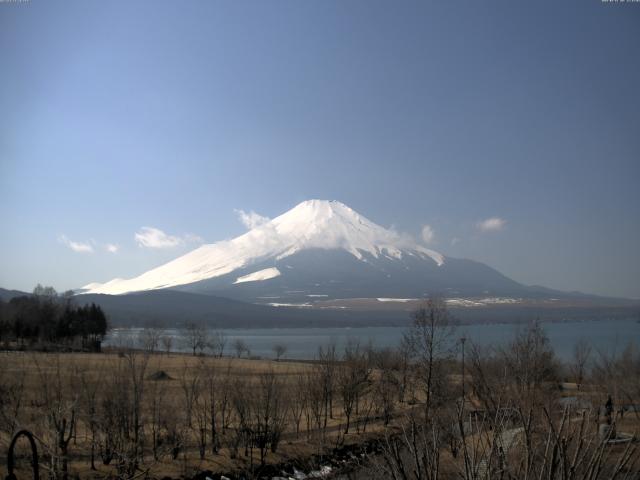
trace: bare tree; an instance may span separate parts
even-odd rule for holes
[[[454,424],[458,438],[459,452],[443,462],[441,449],[446,443],[446,429],[439,423],[424,424],[411,415],[403,425],[399,435],[387,435],[379,458],[373,458],[374,469],[372,477],[399,480],[435,480],[439,478],[460,478],[465,480],[514,479],[549,479],[588,480],[636,479],[640,462],[640,447],[632,442],[619,448],[609,446],[610,435],[600,436],[595,425],[588,421],[590,415],[586,412],[578,414],[567,407],[557,416],[538,403],[526,411],[518,408],[516,417],[512,413],[512,409],[499,406],[493,414],[478,416],[459,407]]]
[[[187,427],[192,429],[193,423],[193,413],[196,400],[200,394],[201,384],[200,373],[199,369],[194,368],[185,361],[181,370],[180,379],[180,386],[182,391],[183,403]]]
[[[396,349],[395,354],[396,362],[396,366],[395,370],[397,374],[398,382],[398,400],[400,403],[404,403],[406,399],[407,390],[410,390],[410,386],[414,382],[410,382],[411,370],[410,358],[411,356],[411,348],[403,338],[400,344]]]
[[[336,367],[337,363],[336,348],[335,342],[331,342],[325,347],[319,347],[318,352],[318,360],[321,385],[323,394],[324,408],[324,428],[326,428],[329,418],[333,418],[333,404],[336,376]]]
[[[9,438],[13,436],[20,422],[25,401],[25,373],[27,369],[24,357],[21,357],[22,365],[15,371],[10,371],[4,361],[0,362],[0,429],[8,434]]]
[[[170,334],[166,334],[161,337],[161,343],[166,354],[167,355],[169,355],[171,351],[173,344],[173,338]]]
[[[535,405],[542,404],[555,398],[555,391],[558,379],[558,364],[544,331],[538,324],[533,323],[517,333],[507,345],[497,348],[482,348],[472,344],[469,351],[467,367],[471,374],[470,383],[473,393],[489,412],[496,412],[498,408],[521,408],[526,412]]]
[[[87,426],[91,435],[90,442],[90,466],[91,470],[96,470],[95,463],[95,458],[97,442],[98,426],[98,404],[102,385],[101,376],[102,373],[100,369],[96,374],[91,375],[88,371],[80,371],[81,393],[81,405],[80,409],[82,419]]]
[[[223,331],[217,329],[212,335],[209,343],[209,347],[211,350],[213,355],[220,358],[224,355],[224,351],[227,343],[227,338]]]
[[[218,452],[219,448],[218,427],[217,417],[219,404],[221,399],[225,394],[217,391],[225,387],[219,380],[214,367],[211,363],[203,365],[204,371],[203,377],[205,381],[208,398],[209,420],[211,452],[214,454]]]
[[[100,433],[99,444],[104,464],[110,464],[115,458],[118,475],[132,476],[137,469],[144,456],[144,436],[146,419],[144,407],[146,370],[150,357],[150,352],[146,350],[137,350],[123,345],[121,350],[109,368],[110,374],[101,379],[104,384],[101,389],[102,397],[99,403],[98,424],[98,429]]]
[[[481,347],[475,344],[471,344],[467,363],[467,367],[470,372],[470,382],[472,391],[474,395],[479,401],[486,411],[491,412],[495,412],[503,405],[513,405],[509,400],[509,390],[511,385],[503,358],[496,354],[494,349]]]
[[[123,355],[111,361],[106,375],[101,379],[104,384],[102,399],[98,404],[98,426],[99,436],[98,443],[103,464],[108,465],[117,458],[119,465],[126,454],[128,440],[131,436],[130,427],[132,423],[132,414],[129,378],[124,366]]]
[[[640,351],[637,344],[633,343],[629,343],[623,352],[620,359],[617,363],[618,370],[623,373],[623,377],[620,383],[620,396],[623,401],[629,404],[634,411],[638,419],[640,419],[640,408],[633,402],[640,398]]]
[[[233,343],[232,345],[237,357],[237,358],[241,358],[244,353],[246,352],[248,357],[250,351],[248,346],[244,340],[239,338],[237,338]]]
[[[637,404],[637,400],[640,396],[640,352],[636,344],[631,343],[621,352],[599,352],[593,366],[593,373],[594,381],[604,387],[604,391],[596,392],[597,402],[602,404],[605,397],[611,394],[614,405],[621,405],[625,403],[635,412],[637,418],[640,419],[640,409]],[[625,409],[621,407],[621,413]]]
[[[200,379],[194,398],[194,410],[196,422],[194,426],[194,430],[196,435],[200,460],[205,458],[208,435],[210,424],[210,417],[212,410],[211,398],[208,394],[209,390],[207,383],[207,374],[209,370],[202,361],[197,369]]]
[[[234,432],[234,437],[230,446],[230,452],[231,458],[236,458],[239,446],[244,443],[244,455],[249,457],[249,446],[251,442],[250,436],[251,432],[251,400],[248,391],[248,386],[245,378],[241,377],[236,377],[231,386],[231,402],[235,414],[237,425]]]
[[[371,371],[367,356],[360,349],[359,342],[350,340],[345,347],[343,361],[337,371],[337,382],[338,390],[342,398],[342,403],[343,409],[346,419],[345,434],[349,433],[350,422],[353,409],[357,409],[359,397],[364,393],[369,384]]]
[[[613,449],[608,446],[610,436],[600,437],[596,427],[588,421],[590,416],[587,411],[579,414],[566,407],[559,415],[554,415],[543,406],[534,406],[526,414],[521,410],[515,419],[504,410],[500,410],[488,422],[484,419],[468,422],[468,429],[463,428],[463,417],[458,418],[462,443],[462,464],[458,466],[461,478],[468,479],[501,477],[505,478],[598,479],[635,478],[640,457],[638,446],[629,442],[625,448]]]
[[[54,479],[68,480],[69,445],[74,435],[77,417],[79,400],[76,389],[72,388],[65,382],[74,377],[76,372],[65,371],[57,354],[47,359],[47,366],[42,365],[34,356],[34,361],[38,374],[38,380],[40,391],[40,397],[44,403],[47,412],[45,420],[48,431],[47,442],[51,455],[51,472]]]
[[[307,393],[306,410],[308,439],[314,433],[318,436],[315,443],[318,452],[322,451],[325,442],[326,422],[322,420],[326,418],[326,382],[324,381],[325,375],[320,368],[315,368],[307,371],[305,375],[305,389]]]
[[[159,379],[151,382],[150,391],[148,397],[149,407],[148,405],[150,431],[151,435],[152,449],[153,460],[158,461],[160,458],[160,446],[163,440],[162,436],[163,426],[166,416],[167,411],[166,392],[166,383]]]
[[[423,386],[425,397],[424,413],[427,420],[434,400],[440,400],[437,394],[443,391],[446,380],[444,369],[445,361],[451,358],[452,354],[454,327],[453,321],[449,314],[443,299],[435,297],[425,301],[413,314],[413,325],[405,337],[405,341],[410,350],[419,370],[419,378]]]
[[[390,478],[394,480],[437,480],[440,476],[440,451],[441,445],[439,431],[433,426],[427,426],[411,415],[403,426],[400,434],[396,436],[386,435],[385,441],[382,445],[382,461],[374,461],[374,478]]]
[[[559,377],[559,366],[546,334],[538,322],[530,323],[524,330],[517,333],[512,341],[506,346],[497,350],[504,363],[504,367],[515,404],[522,407],[526,410],[534,404],[544,402],[555,387]]]
[[[276,357],[276,361],[279,361],[282,356],[286,353],[287,349],[286,345],[282,344],[283,343],[279,343],[274,345],[272,349]]]
[[[576,383],[579,390],[585,378],[587,369],[587,367],[591,353],[591,346],[587,340],[582,337],[574,346],[572,362],[570,364],[570,370],[574,380]]]
[[[141,354],[134,350],[130,350],[123,355],[127,373],[129,377],[129,385],[131,396],[132,428],[132,440],[130,450],[128,453],[124,467],[131,476],[138,467],[140,458],[143,453],[143,446],[142,442],[144,429],[143,413],[142,408],[143,403],[146,371],[150,356],[148,350]]]
[[[308,398],[307,385],[305,376],[301,371],[295,375],[295,382],[290,389],[289,396],[290,394],[289,411],[292,419],[292,423],[295,425],[296,433],[296,437],[299,437],[301,420],[307,406]]]
[[[259,449],[261,464],[264,464],[267,451],[269,448],[275,454],[285,425],[287,414],[283,383],[272,370],[260,375],[259,384],[252,398],[252,427],[254,438],[254,442]]]
[[[163,330],[153,327],[149,327],[143,329],[138,335],[137,342],[140,347],[144,350],[152,354],[156,352],[164,335]]]
[[[379,374],[374,384],[374,395],[377,401],[377,405],[383,416],[385,427],[391,420],[397,401],[400,401],[397,392],[401,389],[402,381],[402,375],[397,375],[398,359],[391,350],[382,350],[375,356],[375,366]]]
[[[191,322],[186,324],[183,334],[183,341],[185,342],[185,346],[190,350],[195,357],[197,353],[202,354],[205,348],[207,348],[208,342],[208,333],[207,329],[204,325]]]

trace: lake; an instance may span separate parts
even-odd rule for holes
[[[227,338],[226,354],[232,354],[231,344],[238,338],[242,338],[251,350],[251,355],[269,358],[274,357],[272,349],[275,344],[284,344],[288,348],[284,358],[297,359],[313,359],[319,347],[335,341],[339,353],[348,339],[357,339],[364,345],[370,342],[377,348],[398,346],[406,329],[402,327],[361,327],[359,328],[267,328],[245,329],[222,329]],[[640,324],[637,319],[614,319],[547,323],[542,324],[558,357],[567,361],[572,357],[574,345],[583,338],[590,342],[595,352],[599,351],[607,353],[619,352],[627,346],[630,341],[640,342]],[[499,345],[509,341],[519,329],[525,328],[522,324],[483,324],[479,325],[463,325],[456,328],[455,337],[465,336],[469,341],[479,345]],[[113,329],[105,339],[104,346],[120,344],[124,340],[134,340],[142,329],[138,328]],[[165,329],[166,334],[174,336],[173,351],[188,351],[181,338],[183,332],[178,329]]]

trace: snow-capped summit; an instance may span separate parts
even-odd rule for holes
[[[103,284],[92,283],[82,288],[81,293],[117,294],[182,286],[224,277],[233,285],[272,281],[277,278],[283,281],[281,277],[282,268],[276,268],[276,264],[301,252],[318,250],[327,251],[346,252],[359,262],[371,264],[374,260],[400,260],[409,257],[429,263],[435,268],[445,264],[445,256],[420,245],[411,239],[373,223],[339,201],[309,200],[299,204],[287,212],[231,240],[202,246],[174,260],[131,279],[116,279]]]
[[[310,248],[333,249],[344,249],[360,260],[366,252],[376,258],[381,255],[400,258],[405,250],[430,257],[438,264],[444,263],[444,258],[441,254],[425,248],[391,230],[386,229],[372,222],[341,202],[320,200],[309,200],[299,204],[294,208],[265,225],[266,231],[275,230],[278,239],[287,239],[290,247],[279,256],[281,258],[301,250]]]

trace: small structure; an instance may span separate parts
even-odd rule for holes
[[[15,466],[14,449],[18,439],[22,436],[26,437],[28,440],[31,448],[32,456],[31,467],[32,465],[33,480],[39,480],[39,464],[37,448],[35,440],[32,434],[26,430],[19,430],[14,436],[10,444],[7,456],[7,466],[8,474],[5,480],[16,480],[16,476],[14,472]]]

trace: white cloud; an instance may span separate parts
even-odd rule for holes
[[[507,222],[503,219],[498,217],[492,217],[487,219],[480,221],[476,224],[477,228],[482,232],[487,232],[498,231],[503,229]]]
[[[246,228],[251,229],[262,225],[270,221],[270,218],[260,215],[253,211],[246,212],[240,209],[236,209],[235,212],[240,220]]]
[[[451,240],[451,246],[455,246],[458,242],[459,243],[461,239],[458,237],[453,237]]]
[[[106,244],[105,247],[105,249],[107,252],[115,254],[116,253],[119,251],[119,246],[115,244]]]
[[[178,237],[172,236],[167,234],[161,230],[153,227],[143,227],[133,236],[140,247],[153,248],[171,248],[180,245],[183,241]]]
[[[183,236],[184,241],[188,243],[204,243],[204,239],[196,234],[188,233]]]
[[[435,233],[433,229],[429,224],[423,226],[421,234],[423,240],[426,244],[430,244],[434,241]]]
[[[73,241],[64,235],[61,235],[58,240],[72,250],[79,253],[93,253],[93,248],[91,244],[87,243],[77,242]]]
[[[197,235],[191,234],[186,234],[182,237],[170,235],[155,227],[141,227],[139,231],[135,233],[134,238],[140,247],[161,249],[164,248],[172,248],[187,243],[202,243],[203,239]]]

